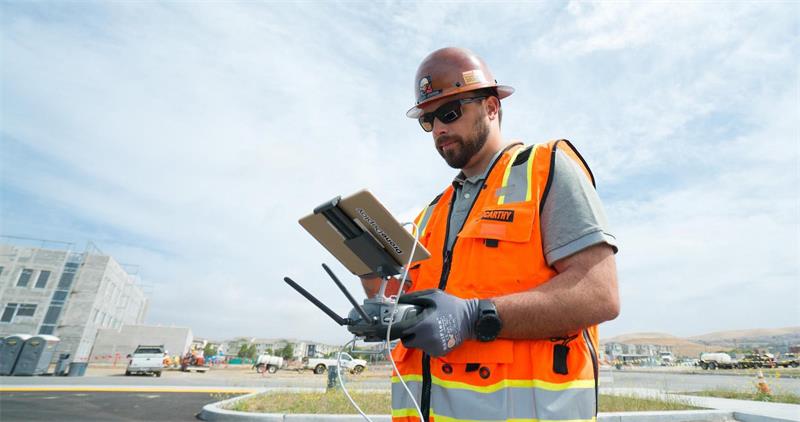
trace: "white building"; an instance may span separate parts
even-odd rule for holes
[[[125,324],[142,324],[146,313],[148,301],[137,279],[131,275],[113,258],[94,248],[81,253],[72,251],[71,244],[62,249],[50,249],[20,246],[4,243],[0,247],[0,336],[15,334],[53,334],[61,339],[56,355],[60,353],[70,353],[73,360],[79,362],[88,360],[98,329],[105,328],[119,329]]]

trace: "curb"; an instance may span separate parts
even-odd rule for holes
[[[326,422],[361,422],[365,420],[359,415],[299,414],[274,414],[245,412],[228,410],[223,408],[238,401],[246,399],[268,391],[324,391],[324,389],[262,389],[261,391],[205,405],[197,417],[202,420],[212,422],[276,422],[299,421]],[[734,420],[735,415],[731,412],[715,410],[694,410],[690,411],[627,412],[603,413],[598,416],[597,422],[729,422]],[[391,415],[368,415],[373,422],[391,422]],[[778,422],[779,420],[769,418],[755,417],[750,416],[754,419],[737,419],[744,422]]]

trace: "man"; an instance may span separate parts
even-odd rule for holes
[[[409,386],[425,420],[548,420],[593,421],[597,411],[597,324],[614,318],[620,313],[615,264],[616,241],[608,231],[605,216],[593,185],[593,176],[576,150],[565,140],[529,146],[505,142],[501,135],[501,100],[514,92],[513,88],[498,84],[484,61],[467,49],[445,48],[433,52],[420,64],[415,81],[417,104],[406,115],[418,119],[424,131],[432,133],[435,148],[450,166],[461,170],[453,182],[422,211],[416,220],[418,239],[433,255],[412,268],[410,293],[401,297],[400,302],[425,306],[428,316],[412,328],[392,352],[400,374]],[[392,386],[393,417],[397,420],[419,420],[417,409],[395,375]],[[378,279],[363,279],[368,295],[376,294]]]

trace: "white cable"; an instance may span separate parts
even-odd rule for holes
[[[390,313],[390,320],[387,328],[386,341],[386,347],[389,353],[389,358],[395,373],[397,374],[399,380],[411,399],[420,417],[420,421],[425,420],[419,405],[414,395],[410,390],[397,367],[391,351],[391,344],[390,339],[391,329],[394,322],[394,319],[399,297],[402,296],[404,284],[407,278],[412,262],[413,257],[418,243],[418,227],[412,222],[407,222],[402,224],[404,227],[410,224],[413,228],[412,232],[414,237],[414,241],[408,261],[398,287],[398,291],[395,297],[392,309]]]
[[[348,345],[353,344],[353,347],[358,336],[354,336],[354,338],[350,341],[340,348],[339,352],[337,355],[337,376],[343,391],[346,396],[351,403],[365,420],[369,422],[373,422],[362,410],[355,402],[350,395],[345,385],[343,377],[341,371],[341,355]]]
[[[417,226],[412,222],[407,222],[402,224],[403,227],[411,225],[413,228],[414,243],[406,266],[399,282],[398,290],[393,300],[388,298],[392,304],[389,323],[387,327],[386,342],[386,346],[393,369],[405,390],[408,394],[418,413],[421,421],[424,420],[421,409],[413,394],[400,373],[397,367],[391,352],[391,344],[390,337],[399,298],[403,293],[403,288],[409,272],[414,254],[418,243],[417,230]],[[353,339],[340,348],[337,358],[337,374],[341,387],[347,398],[365,420],[371,422],[372,421],[355,402],[350,395],[345,385],[341,372],[341,356],[346,347],[351,344],[354,346],[358,337],[355,335]]]

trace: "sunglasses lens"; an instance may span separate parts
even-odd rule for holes
[[[420,116],[418,120],[420,125],[426,133],[427,132],[431,132],[433,128],[433,121],[434,117],[432,113],[427,113],[421,116]]]
[[[443,123],[448,124],[454,122],[462,116],[461,107],[462,103],[471,102],[485,97],[473,97],[475,98],[462,99],[449,102],[441,106],[433,112],[426,113],[419,117],[419,122],[424,131],[429,132],[433,131],[433,124],[434,118],[438,118]]]
[[[455,110],[451,110],[438,116],[440,120],[444,123],[450,123],[456,120],[460,117],[460,106],[459,109]]]

